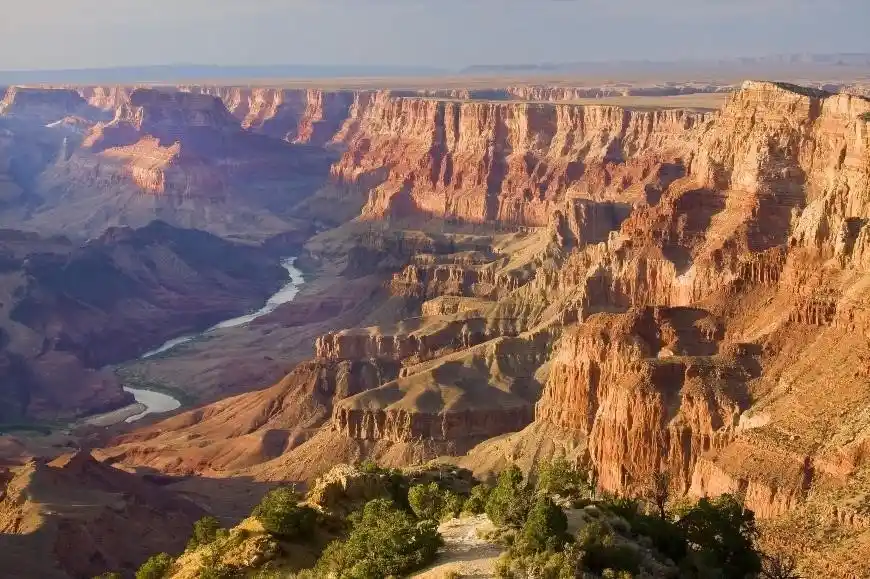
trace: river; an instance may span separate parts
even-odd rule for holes
[[[258,318],[271,313],[281,305],[291,301],[296,297],[304,280],[302,272],[295,267],[296,257],[282,259],[281,265],[288,271],[289,280],[281,289],[269,298],[264,306],[255,312],[223,321],[202,332],[178,337],[169,340],[160,346],[142,355],[140,359],[145,360],[167,352],[181,345],[198,339],[208,334],[219,330],[243,326]],[[124,387],[124,390],[132,394],[138,403],[145,407],[145,411],[125,419],[129,422],[133,422],[141,419],[150,414],[167,412],[178,408],[182,405],[178,400],[164,393],[149,390]]]

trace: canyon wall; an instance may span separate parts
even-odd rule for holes
[[[653,177],[657,164],[682,158],[689,153],[693,135],[711,119],[707,115],[680,111],[635,112],[607,106],[543,105],[519,103],[458,102],[396,97],[377,93],[367,104],[353,107],[348,129],[340,136],[348,149],[332,173],[340,181],[351,182],[364,176],[389,170],[382,185],[372,191],[362,216],[366,218],[429,216],[479,223],[496,221],[518,225],[545,226],[556,201],[560,203],[572,191],[583,192],[589,182],[604,182],[604,190],[595,186],[598,195],[614,194]],[[626,164],[649,153],[634,176],[626,172],[613,179],[611,165]]]

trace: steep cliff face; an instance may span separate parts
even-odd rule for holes
[[[823,504],[833,493],[841,513],[849,510],[842,491],[865,467],[856,450],[865,440],[863,368],[866,364],[867,276],[864,249],[868,186],[867,100],[767,83],[746,83],[715,120],[700,133],[697,150],[687,162],[688,176],[672,181],[656,204],[637,206],[607,243],[587,245],[570,254],[559,272],[541,272],[525,291],[544,291],[553,302],[549,309],[561,323],[585,320],[575,332],[565,334],[553,360],[549,381],[535,418],[583,437],[607,488],[628,489],[661,468],[697,495],[744,490],[749,505],[762,517],[778,516],[804,503]],[[695,304],[722,313],[729,337],[719,331],[685,339],[685,344],[720,344],[709,352],[681,352],[641,324],[616,324],[593,312],[649,305],[688,306]]]
[[[100,118],[99,110],[90,106],[79,93],[71,89],[52,89],[21,87],[14,86],[7,89],[3,98],[0,102],[0,116],[11,116],[22,120],[45,124],[53,122],[69,116],[83,116],[95,120]]]
[[[181,88],[190,92],[214,95],[220,98],[229,111],[241,122],[241,126],[252,131],[294,143],[322,146],[328,143],[348,117],[355,95],[353,91],[328,91],[316,89],[290,89],[196,86]]]
[[[320,149],[295,145],[244,130],[218,97],[197,93],[135,88],[117,110],[112,122],[98,124],[86,135],[82,143],[43,174],[37,190],[44,201],[30,219],[39,230],[66,230],[64,223],[77,222],[78,232],[97,233],[108,224],[143,226],[157,217],[181,226],[204,229],[223,235],[262,235],[266,237],[298,229],[288,214],[293,206],[315,191],[328,176],[331,155]],[[259,232],[252,229],[251,222],[260,224]]]
[[[405,368],[399,378],[340,402],[334,407],[331,423],[332,430],[351,440],[383,444],[427,444],[430,457],[439,453],[462,454],[482,440],[508,432],[520,430],[531,422],[533,415],[533,402],[540,394],[540,385],[535,378],[534,371],[546,358],[546,346],[538,341],[516,338],[499,338],[438,359]]]
[[[553,358],[549,380],[537,408],[536,419],[586,436],[590,454],[605,488],[632,492],[647,481],[651,473],[662,469],[671,473],[682,488],[687,489],[694,466],[703,453],[720,448],[733,435],[741,411],[748,405],[747,382],[751,375],[739,364],[739,357],[718,352],[724,334],[722,325],[704,310],[677,308],[634,311],[626,314],[598,314],[564,336]]]
[[[130,102],[130,94],[135,87],[117,86],[91,86],[89,87],[81,87],[77,89],[79,93],[87,102],[91,106],[113,114],[121,106]]]
[[[587,179],[594,180],[612,164],[620,164],[649,152],[661,160],[679,159],[690,151],[688,145],[695,131],[709,120],[705,115],[676,111],[634,112],[612,107],[592,107],[512,103],[456,102],[394,97],[377,93],[368,103],[355,106],[342,138],[349,148],[332,174],[348,182],[379,170],[389,169],[385,182],[372,192],[363,213],[364,218],[430,216],[480,223],[498,221],[520,225],[545,225],[556,200],[560,202],[570,190],[582,190]],[[604,180],[616,190],[624,189],[636,182],[626,175],[618,184]]]

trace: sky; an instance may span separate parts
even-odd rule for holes
[[[188,63],[231,65],[273,64],[352,65],[419,65],[457,68],[474,64],[504,64],[623,60],[681,60],[796,53],[870,52],[870,0],[0,0],[0,70],[53,69]]]

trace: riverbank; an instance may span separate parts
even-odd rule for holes
[[[259,318],[272,312],[282,304],[292,301],[296,296],[305,280],[302,271],[295,267],[296,256],[282,259],[281,265],[288,273],[288,281],[274,294],[269,298],[264,306],[257,311],[220,322],[202,332],[172,338],[160,346],[143,354],[139,359],[147,360],[167,353],[182,345],[202,338],[215,331],[243,326]]]
[[[97,426],[107,426],[124,422],[135,422],[149,415],[166,413],[194,403],[195,399],[185,394],[181,389],[164,386],[137,374],[118,368],[116,372],[121,380],[124,390],[134,395],[135,403],[113,411],[86,418],[82,422]],[[243,327],[257,319],[273,312],[280,306],[295,299],[305,281],[303,272],[295,267],[296,257],[289,257],[281,260],[281,266],[288,272],[288,280],[276,293],[269,297],[263,307],[256,311],[220,322],[201,332],[172,338],[156,348],[142,355],[138,360],[142,361],[170,357],[177,353],[180,347],[186,344],[206,340],[220,332]]]

